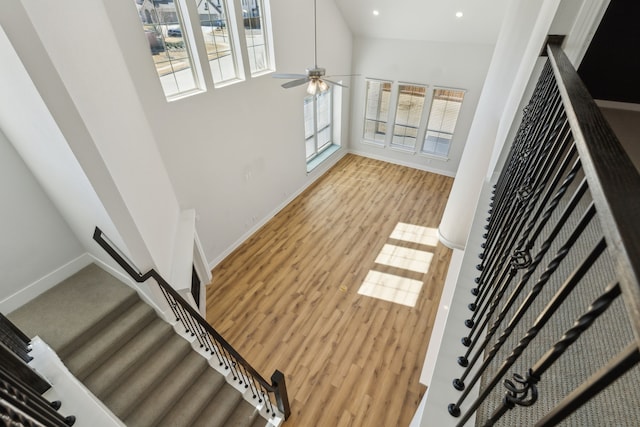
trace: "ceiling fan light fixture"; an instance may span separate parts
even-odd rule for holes
[[[306,90],[308,94],[313,95],[314,95],[319,92],[324,92],[328,90],[329,86],[326,82],[321,79],[317,78],[312,78],[309,82]]]
[[[310,80],[306,90],[308,94],[313,95],[314,95],[317,93],[318,89],[318,84],[317,80],[313,79],[311,80]]]

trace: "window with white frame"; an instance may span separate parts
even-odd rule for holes
[[[332,135],[333,131],[332,88],[328,90],[304,97],[305,148],[307,162],[312,160],[328,148],[333,144]]]
[[[267,0],[241,0],[246,42],[249,60],[249,64],[252,76],[271,70],[271,62],[269,44],[269,33],[266,27],[267,21],[266,16],[267,12],[266,8],[267,4]]]
[[[391,96],[391,82],[379,80],[367,79],[366,84],[365,116],[363,137],[365,141],[373,142],[383,144],[385,143],[390,100]]]
[[[179,5],[172,0],[159,2],[151,0],[134,0],[140,17],[158,75],[164,92],[167,99],[198,89],[199,84],[190,48],[189,39],[187,38]]]
[[[464,90],[441,88],[434,89],[425,138],[423,143],[422,152],[426,154],[432,154],[438,156],[447,157],[449,153],[451,142],[455,129],[465,92]]]
[[[399,84],[395,118],[391,143],[392,146],[409,149],[413,150],[415,148],[424,108],[425,98],[427,87],[423,85],[405,84]]]
[[[220,84],[243,79],[242,62],[237,53],[237,26],[234,17],[233,1],[221,0],[195,0],[208,59],[213,79],[215,84]]]

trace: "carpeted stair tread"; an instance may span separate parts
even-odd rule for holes
[[[80,336],[88,334],[93,326],[106,317],[114,318],[131,304],[137,300],[137,295],[135,291],[96,265],[91,264],[21,307],[6,316],[30,337],[39,336],[60,355],[64,355],[65,348]]]
[[[167,341],[163,347],[156,352],[147,356],[145,363],[125,378],[109,395],[104,398],[104,404],[117,416],[121,419],[125,419],[129,414],[153,389],[167,375],[179,364],[192,349],[189,343],[178,335],[172,335]]]
[[[126,425],[132,427],[139,427],[154,426],[172,406],[193,384],[196,380],[209,366],[206,359],[194,351],[190,351],[186,356],[178,365],[174,367],[164,379],[158,384],[154,388],[138,406],[124,420]]]
[[[192,427],[227,427],[226,421],[243,399],[240,393],[228,383],[225,383],[221,389],[207,405],[200,415],[193,423]]]
[[[80,348],[75,349],[72,353],[62,359],[76,377],[82,380],[94,370],[102,364],[113,354],[156,317],[154,310],[140,299],[118,318],[117,321],[103,325],[105,328],[101,330],[89,340]]]
[[[144,327],[140,332],[121,347],[106,361],[85,378],[83,382],[95,395],[101,398],[107,395],[117,386],[120,379],[126,377],[135,370],[140,363],[144,363],[148,356],[162,350],[161,346],[175,333],[169,324],[157,317]]]
[[[226,427],[251,427],[254,421],[259,417],[264,421],[265,421],[260,415],[257,409],[248,402],[243,399],[238,405],[233,412],[227,419],[224,425]]]
[[[175,404],[165,416],[158,422],[158,427],[174,427],[191,426],[194,420],[198,417],[205,407],[223,386],[226,382],[223,376],[215,370],[208,368],[202,373],[192,385]]]

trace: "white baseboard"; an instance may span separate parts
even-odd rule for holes
[[[350,149],[349,153],[360,156],[382,161],[389,163],[407,167],[433,173],[450,177],[455,177],[455,173],[446,170],[430,167],[417,163],[402,161],[383,156],[373,154],[355,149]]]
[[[7,314],[15,310],[79,271],[83,268],[94,262],[94,258],[87,253],[85,253],[63,265],[39,279],[38,279],[12,295],[0,301],[0,312]]]
[[[224,251],[213,260],[208,262],[210,271],[214,268],[259,229],[264,225],[279,212],[290,203],[346,155],[349,151],[340,149],[324,162],[312,171],[307,173],[310,177],[313,174],[314,178],[308,181],[284,201],[268,214],[259,221]]]

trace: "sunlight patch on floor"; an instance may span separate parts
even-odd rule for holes
[[[375,259],[375,264],[392,267],[400,271],[395,274],[384,273],[373,269],[369,271],[357,294],[359,294],[413,307],[416,303],[424,282],[403,276],[402,270],[408,276],[416,274],[409,272],[427,273],[434,255],[430,250],[421,250],[400,246],[404,242],[434,247],[438,244],[437,229],[403,223],[398,223],[389,237],[394,240],[396,244],[385,243]]]
[[[422,273],[426,273],[428,270],[433,257],[433,253],[425,251],[412,249],[389,244],[385,244],[375,260],[376,263],[389,266]]]
[[[395,275],[370,270],[367,275],[363,283],[358,291],[358,294],[380,299],[391,302],[405,305],[410,307],[414,307],[422,286],[422,282]]]
[[[433,228],[404,223],[398,223],[389,238],[406,241],[435,247],[438,243],[437,229]]]

